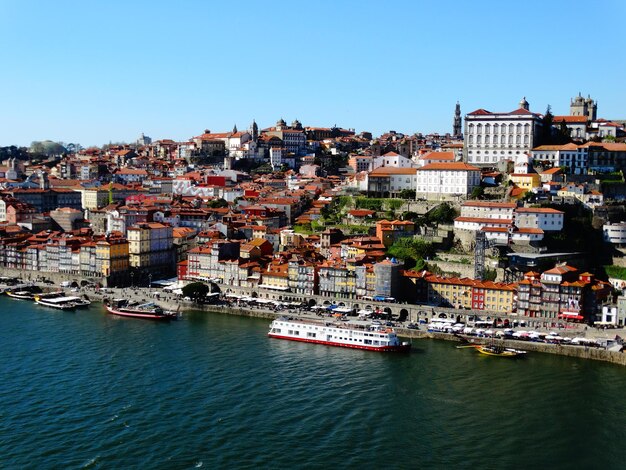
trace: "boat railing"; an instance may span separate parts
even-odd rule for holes
[[[372,325],[366,324],[364,325],[347,323],[329,322],[318,322],[314,320],[289,317],[279,317],[273,321],[283,321],[292,323],[305,324],[339,329],[385,333],[395,333],[394,329],[390,327],[379,325]]]

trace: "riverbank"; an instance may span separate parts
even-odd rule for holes
[[[179,296],[159,289],[145,288],[111,288],[98,290],[88,287],[83,287],[73,294],[87,295],[91,301],[101,302],[105,299],[109,299],[122,297],[137,302],[154,302],[169,310],[179,310],[183,313],[194,311],[260,318],[271,320],[286,315],[309,320],[320,321],[324,319],[308,311],[297,309],[276,311],[271,309],[260,307],[242,306],[235,303],[230,305],[222,304],[198,304],[184,300]],[[507,339],[500,340],[508,347],[546,354],[552,354],[606,362],[626,366],[626,354],[595,347],[545,343]],[[431,339],[455,342],[466,340],[476,344],[484,344],[490,342],[491,338],[469,337],[439,332],[430,332],[423,329],[410,329],[398,323],[395,328],[399,336],[411,339]],[[625,333],[620,330],[599,330],[590,328],[578,333],[584,336],[605,340],[613,338],[617,335],[624,337]],[[44,289],[51,289],[50,285],[36,283]],[[420,326],[425,329],[425,324]]]

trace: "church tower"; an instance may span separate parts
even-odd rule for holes
[[[597,102],[591,99],[589,95],[586,99],[582,97],[580,91],[578,95],[570,101],[570,115],[575,116],[586,116],[588,120],[594,121],[597,117]]]
[[[254,119],[253,121],[251,131],[253,141],[256,142],[258,138],[258,127]]]
[[[462,130],[461,111],[459,102],[457,101],[455,109],[455,111],[453,123],[453,136],[457,137],[461,137],[462,135]]]

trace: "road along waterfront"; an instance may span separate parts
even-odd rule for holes
[[[572,468],[621,468],[626,454],[620,438],[626,410],[622,392],[626,384],[624,370],[613,365],[551,355],[533,354],[521,361],[493,359],[442,341],[418,341],[410,354],[391,355],[268,339],[268,320],[190,311],[178,322],[160,323],[110,316],[98,303],[83,311],[62,312],[0,296],[0,350],[3,385],[0,389],[0,466],[4,468],[242,468],[292,468],[294,464],[307,468],[473,468]],[[579,431],[584,429],[584,444]]]

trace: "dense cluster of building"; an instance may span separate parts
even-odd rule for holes
[[[452,134],[406,135],[392,130],[376,138],[369,133],[336,127],[305,127],[296,119],[289,126],[283,119],[261,130],[254,121],[248,130],[225,132],[205,131],[185,141],[153,140],[143,134],[136,143],[83,149],[30,161],[10,157],[0,165],[0,265],[39,277],[58,272],[106,285],[144,284],[154,279],[176,276],[182,282],[200,282],[346,299],[388,299],[544,318],[551,321],[588,321],[608,297],[610,285],[565,264],[501,283],[406,267],[404,261],[389,255],[389,248],[402,238],[441,237],[437,227],[426,230],[413,220],[400,217],[415,204],[423,216],[447,200],[459,210],[449,228],[455,242],[472,253],[479,233],[488,245],[541,252],[545,236],[562,231],[566,223],[565,211],[528,202],[528,196],[556,204],[579,204],[594,212],[606,208],[605,199],[623,199],[626,193],[619,181],[604,190],[596,175],[621,171],[626,165],[624,121],[597,119],[597,102],[580,96],[572,100],[569,115],[547,117],[532,111],[524,98],[512,112],[493,113],[481,108],[466,115],[464,127],[457,102]],[[339,197],[360,195],[372,198],[403,198],[403,210],[360,207],[337,208]],[[607,223],[604,230],[607,243],[626,244],[624,225]],[[545,143],[546,135],[568,135],[567,143]],[[340,228],[328,223],[328,212],[338,211]],[[486,190],[494,190],[491,200],[475,199]]]

